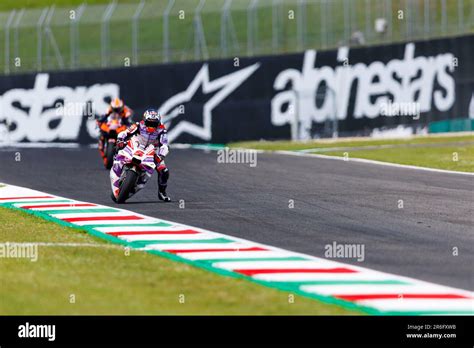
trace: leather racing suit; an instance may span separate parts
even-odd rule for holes
[[[154,157],[156,168],[158,175],[158,186],[160,192],[166,192],[166,189],[169,176],[169,170],[166,165],[164,159],[169,153],[167,130],[163,124],[156,128],[155,132],[149,133],[143,121],[140,121],[133,124],[126,130],[118,134],[117,140],[117,144],[119,148],[121,147],[120,143],[124,143],[130,139],[138,140],[140,144],[146,147],[151,144],[155,147],[155,153]],[[119,186],[119,182],[123,169],[123,164],[119,161],[115,160],[112,168],[110,174],[112,189],[114,192],[118,192]],[[151,176],[151,174],[144,172],[138,181],[135,193],[143,188]]]

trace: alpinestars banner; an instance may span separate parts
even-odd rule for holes
[[[265,139],[289,139],[293,132],[301,139],[325,136],[336,128],[339,135],[366,135],[398,129],[407,129],[411,132],[425,129],[433,121],[474,117],[474,66],[471,61],[474,54],[474,35],[463,37],[362,48],[341,48],[330,51],[309,50],[299,54],[218,60],[199,62],[110,69],[0,76],[0,133],[2,142],[71,142],[90,143],[95,141],[97,134],[94,116],[104,113],[111,98],[120,97],[134,110],[136,121],[147,107],[155,107],[162,113],[172,142],[189,143],[225,143],[233,141]]]

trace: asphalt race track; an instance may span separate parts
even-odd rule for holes
[[[169,193],[174,202],[168,204],[157,201],[156,173],[147,187],[122,207],[144,214],[187,224],[291,250],[324,257],[325,245],[334,243],[359,243],[365,245],[365,261],[359,262],[355,259],[336,259],[343,262],[474,291],[473,269],[474,261],[474,177],[461,175],[430,172],[359,163],[272,154],[259,154],[257,167],[251,167],[247,164],[218,164],[216,152],[173,149],[167,161],[170,170]],[[112,206],[108,173],[103,167],[97,149],[19,149],[5,148],[0,150],[0,182],[27,187],[70,198]],[[22,161],[15,161],[15,152],[20,152]],[[453,247],[458,247],[459,255],[453,256]],[[179,208],[179,200],[184,200],[184,208]],[[399,200],[403,200],[403,209],[398,208]],[[289,208],[290,200],[294,200],[294,208]]]

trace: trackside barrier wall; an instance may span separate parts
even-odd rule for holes
[[[474,119],[474,63],[474,35],[461,37],[350,49],[346,47],[328,51],[308,50],[300,54],[217,60],[201,62],[155,65],[136,67],[0,76],[0,142],[49,142],[53,141],[89,143],[93,142],[97,132],[93,116],[104,112],[111,97],[120,96],[138,115],[148,106],[158,107],[165,116],[171,140],[175,142],[198,143],[223,143],[243,140],[305,138],[327,136],[372,135],[387,132],[427,132],[431,123],[445,120]]]

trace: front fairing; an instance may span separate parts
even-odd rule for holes
[[[154,160],[154,146],[150,144],[151,145],[145,146],[141,145],[139,141],[134,137],[128,141],[126,146],[121,150],[117,153],[116,160],[121,162],[122,165],[129,166],[133,166],[137,168],[142,171],[152,174],[156,167]]]

